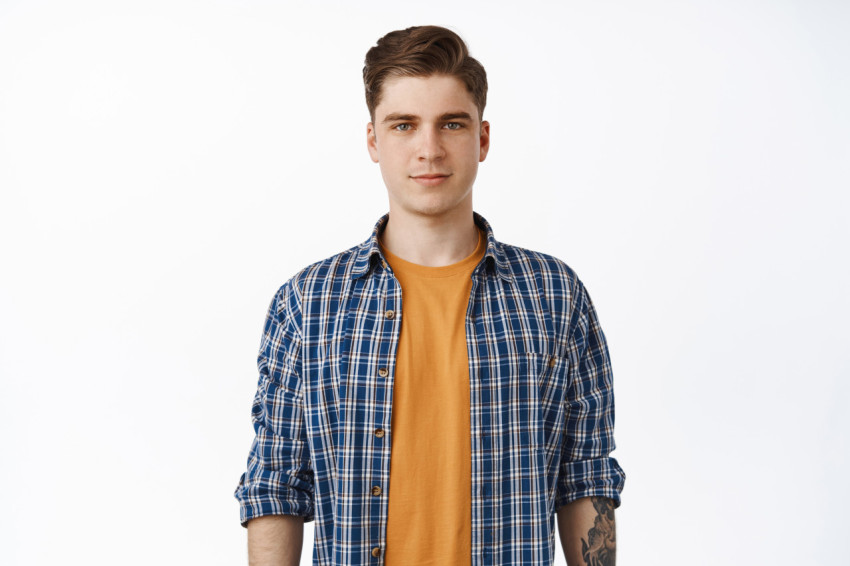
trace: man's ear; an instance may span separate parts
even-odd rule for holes
[[[378,152],[375,128],[372,122],[367,123],[367,148],[369,152],[371,160],[376,163],[380,162],[379,161],[378,156]]]
[[[490,135],[490,125],[488,121],[484,121],[481,123],[480,138],[480,149],[479,162],[483,162],[485,159],[489,151]]]

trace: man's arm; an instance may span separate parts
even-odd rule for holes
[[[611,566],[615,564],[616,544],[614,510],[619,504],[625,476],[616,459],[610,456],[615,447],[613,435],[614,425],[613,377],[606,341],[589,296],[581,283],[577,281],[572,308],[578,315],[570,333],[568,355],[570,359],[569,384],[566,397],[567,409],[555,505],[557,509],[559,532],[565,557],[569,566]]]
[[[614,566],[616,561],[616,529],[613,503],[610,499],[601,497],[584,497],[562,506],[557,511],[559,534],[563,550],[568,566]]]
[[[235,495],[240,504],[240,521],[248,530],[249,561],[252,566],[299,564],[302,547],[304,521],[314,520],[314,477],[304,415],[304,397],[300,369],[301,338],[298,301],[289,282],[280,289],[269,307],[258,357],[259,382],[252,409],[255,437],[249,454],[247,471],[241,477]]]
[[[248,540],[249,566],[299,566],[302,548],[304,524],[304,517],[287,515],[266,515],[251,520],[247,523]]]

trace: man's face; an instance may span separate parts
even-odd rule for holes
[[[390,210],[410,214],[435,217],[472,209],[472,186],[477,174],[478,163],[484,160],[489,148],[489,123],[480,121],[477,107],[463,83],[455,77],[443,75],[425,77],[402,77],[389,79],[383,84],[381,100],[375,110],[374,121],[367,125],[367,143],[371,159],[380,165],[382,176],[389,193]]]

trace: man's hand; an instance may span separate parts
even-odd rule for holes
[[[609,499],[600,497],[581,498],[557,509],[559,535],[568,566],[615,566],[616,558],[616,529],[613,502]]]
[[[299,516],[277,515],[270,515],[251,519],[248,523],[248,540],[249,566],[298,566],[301,558],[304,523],[304,518]]]

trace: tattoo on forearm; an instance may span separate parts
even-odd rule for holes
[[[585,564],[589,566],[614,566],[616,559],[616,535],[614,509],[610,499],[599,497],[592,497],[591,500],[597,513],[593,527],[588,531],[587,540],[582,537],[582,554]]]

